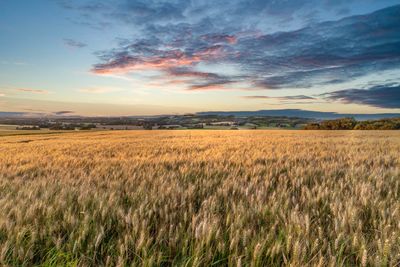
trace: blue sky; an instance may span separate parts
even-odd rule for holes
[[[219,110],[247,110],[295,108],[312,110],[363,113],[400,112],[400,1],[386,0],[343,1],[337,0],[248,0],[195,1],[183,0],[105,0],[101,1],[89,0],[0,0],[0,111],[13,111],[54,113],[61,110],[84,115],[142,115]]]

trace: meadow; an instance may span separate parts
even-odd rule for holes
[[[397,266],[400,261],[400,131],[291,131],[287,130],[191,131],[167,131],[109,131],[65,133],[47,135],[11,136],[0,136],[0,266]]]

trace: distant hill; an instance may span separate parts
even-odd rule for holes
[[[0,112],[0,117],[18,117],[23,116],[27,113],[21,112]]]
[[[79,117],[81,116],[75,115],[68,115],[71,113],[68,111],[62,111],[50,113],[46,113],[28,112],[1,112],[0,110],[0,118],[42,118],[47,117],[45,118],[54,117]]]
[[[400,113],[391,113],[369,114],[350,114],[331,112],[325,112],[313,111],[298,109],[283,109],[279,110],[270,110],[248,111],[221,111],[199,112],[195,114],[200,115],[208,115],[231,116],[241,117],[256,116],[269,116],[274,117],[278,116],[295,117],[317,119],[334,119],[348,117],[352,117],[358,120],[371,120],[376,119],[389,118],[400,117]]]
[[[388,118],[400,118],[400,113],[388,113],[366,114],[353,114],[347,113],[325,112],[314,111],[298,109],[282,109],[280,110],[270,110],[248,111],[217,111],[199,112],[195,114],[198,116],[210,115],[219,116],[224,116],[247,117],[251,116],[264,117],[292,117],[313,119],[322,120],[335,119],[347,117],[351,117],[357,120],[372,120]],[[7,118],[39,118],[44,117],[48,118],[55,117],[60,117],[69,118],[78,117],[85,118],[78,115],[69,115],[69,113],[60,112],[48,113],[12,112],[0,112],[0,117]],[[148,118],[150,117],[155,118],[169,115],[152,116],[125,116],[123,117],[138,118]],[[114,116],[110,116],[111,119]]]

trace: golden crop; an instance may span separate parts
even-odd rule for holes
[[[30,266],[34,265],[57,266],[161,266],[208,266],[212,265],[247,266],[394,266],[400,262],[400,132],[389,131],[133,131],[74,133],[46,135],[0,137],[0,266]]]

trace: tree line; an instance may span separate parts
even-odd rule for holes
[[[315,122],[307,124],[304,128],[306,130],[400,130],[400,118],[393,118],[374,120],[358,121],[353,118],[342,118],[340,119],[331,120],[327,120],[320,122]]]

